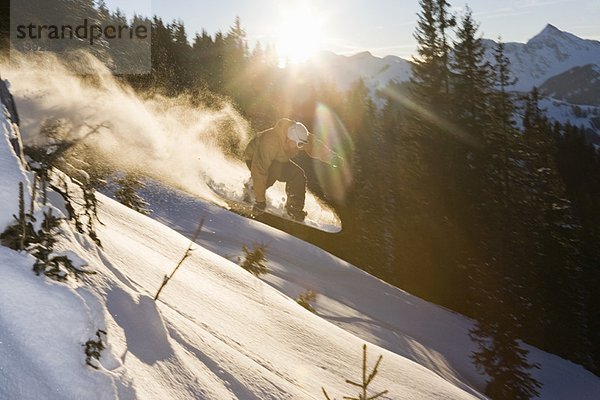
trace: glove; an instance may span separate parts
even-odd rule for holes
[[[255,202],[252,209],[252,214],[256,216],[260,216],[261,215],[265,212],[266,206],[266,202]]]
[[[344,158],[336,154],[332,157],[331,164],[332,167],[337,168],[343,167],[345,165],[345,161]]]

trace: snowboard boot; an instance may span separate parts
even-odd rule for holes
[[[303,208],[300,204],[296,204],[293,200],[291,202],[289,198],[288,200],[285,207],[287,214],[295,221],[300,222],[304,222],[305,217],[307,216],[307,212],[303,210]]]

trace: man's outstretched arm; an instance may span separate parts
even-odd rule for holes
[[[343,164],[343,158],[338,154],[329,148],[324,142],[317,138],[312,133],[309,137],[309,142],[307,145],[306,152],[311,158],[316,159],[333,166],[339,166]]]

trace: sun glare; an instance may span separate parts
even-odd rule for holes
[[[281,19],[281,23],[277,31],[277,48],[279,53],[280,65],[295,64],[309,60],[320,49],[323,39],[322,22],[320,16],[306,5],[286,10]]]

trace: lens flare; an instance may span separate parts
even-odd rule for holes
[[[337,167],[338,168],[325,167],[321,164],[315,163],[315,171],[321,185],[331,197],[340,202],[344,200],[348,189],[352,182],[352,175],[350,166],[350,162],[354,148],[354,144],[346,128],[334,111],[324,104],[319,102],[316,107],[314,129],[316,135],[323,140],[326,145],[338,154],[345,160],[344,164]]]

